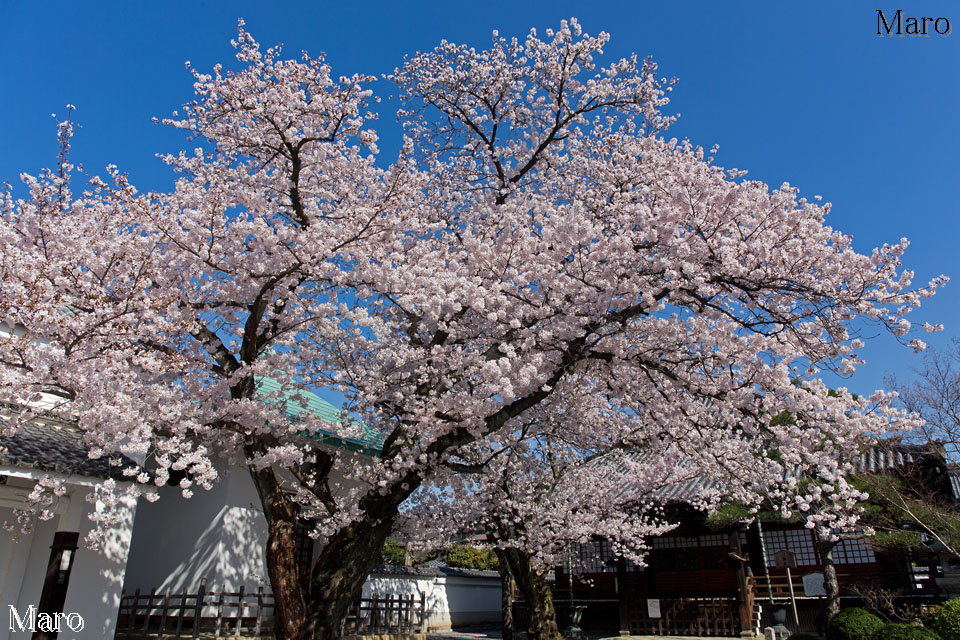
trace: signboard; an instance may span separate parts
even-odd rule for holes
[[[657,619],[661,618],[660,601],[659,599],[647,599],[647,607],[648,617],[652,619]]]
[[[803,576],[802,577],[804,592],[805,596],[825,596],[826,594],[824,586],[824,577],[822,573],[811,573]]]
[[[795,563],[794,554],[790,551],[785,549],[775,552],[774,559],[775,567],[785,569],[793,568],[797,565]]]

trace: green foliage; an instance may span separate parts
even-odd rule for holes
[[[468,569],[491,570],[496,570],[498,566],[498,561],[495,552],[491,549],[482,549],[466,545],[454,545],[443,552],[442,557],[448,566]]]
[[[873,634],[884,626],[883,620],[864,609],[858,608],[849,608],[841,611],[830,620],[827,629],[827,640],[872,640]]]
[[[716,510],[708,515],[706,519],[706,523],[709,527],[717,529],[735,525],[741,522],[752,520],[755,516],[749,512],[747,508],[739,502],[732,501],[722,503]]]
[[[773,417],[770,422],[771,426],[791,425],[795,425],[796,421],[793,415],[787,411],[783,411]],[[799,636],[804,634],[795,634]]]
[[[941,640],[939,635],[932,630],[909,624],[895,623],[884,625],[874,632],[870,640]]]
[[[919,549],[923,548],[921,537],[919,532],[906,530],[898,531],[878,531],[870,538],[871,546],[887,549]]]
[[[393,540],[387,540],[380,553],[379,563],[391,565],[404,565],[405,548]]]
[[[862,521],[873,527],[878,533],[870,540],[875,547],[906,549],[921,549],[920,531],[934,535],[952,551],[960,550],[960,519],[952,504],[947,504],[937,496],[922,482],[909,482],[892,474],[864,474],[851,478],[854,487],[869,494],[869,503]],[[903,529],[904,524],[911,525],[912,531]]]
[[[943,603],[938,609],[933,623],[933,627],[943,640],[960,640],[960,599],[955,599]]]
[[[805,633],[795,633],[790,635],[787,640],[821,640],[819,636],[811,634]]]

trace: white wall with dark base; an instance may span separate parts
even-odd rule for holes
[[[416,595],[425,594],[428,630],[448,629],[458,626],[489,623],[498,624],[501,620],[501,585],[499,576],[496,572],[464,571],[448,568],[426,569],[386,566],[378,566],[363,585],[363,597],[391,595]]]

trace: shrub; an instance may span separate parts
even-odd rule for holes
[[[480,549],[475,547],[464,545],[453,545],[444,553],[444,559],[448,566],[470,569],[493,570],[497,569],[498,565],[497,558],[494,551],[488,548]]]
[[[811,634],[805,633],[795,633],[789,636],[787,640],[821,640],[819,636]]]
[[[897,623],[883,625],[872,635],[872,640],[940,640],[940,636],[932,630],[908,624]]]
[[[861,608],[849,608],[841,611],[830,620],[827,629],[827,640],[872,640],[872,635],[885,625],[878,617]]]
[[[389,540],[385,542],[380,554],[379,563],[390,565],[404,565],[405,548],[395,541]]]
[[[955,599],[943,603],[938,609],[932,626],[943,640],[960,640],[960,599]]]

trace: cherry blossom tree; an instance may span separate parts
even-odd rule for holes
[[[862,255],[824,221],[830,205],[805,200],[787,183],[775,189],[718,167],[703,149],[663,137],[671,119],[660,112],[672,83],[658,77],[656,64],[631,57],[599,65],[608,36],[587,37],[575,20],[519,41],[498,36],[485,51],[447,42],[409,58],[388,78],[399,91],[404,144],[393,163],[378,163],[370,76],[335,77],[322,58],[283,59],[280,48],[262,49],[240,25],[236,70],[194,71],[196,99],[164,122],[188,132],[197,148],[164,158],[179,178],[169,193],[139,193],[117,168],[75,190],[69,155],[70,123],[63,123],[58,168],[24,180],[28,194],[18,199],[8,188],[0,204],[0,322],[12,329],[3,336],[0,400],[20,409],[5,428],[13,434],[43,397],[63,400],[47,410],[76,420],[93,456],[134,456],[147,462],[127,469],[134,492],[184,470],[183,495],[216,483],[218,459],[237,461],[249,468],[268,522],[267,558],[280,638],[333,638],[408,497],[464,454],[501,446],[531,412],[580,432],[605,433],[613,422],[601,412],[578,411],[587,395],[574,392],[578,384],[644,423],[643,431],[730,472],[784,480],[797,465],[817,469],[821,491],[839,505],[857,497],[840,479],[842,458],[870,434],[910,423],[883,392],[856,399],[844,390],[832,395],[816,376],[822,368],[851,371],[860,363],[853,322],[878,323],[907,342],[911,326],[905,316],[943,282],[916,289],[900,263],[906,240]],[[297,391],[328,385],[346,392],[353,412],[385,438],[378,457],[366,460],[321,448],[310,434],[333,426],[305,415],[291,420],[284,406],[299,402]],[[320,552],[308,587],[297,580],[293,529],[298,514],[314,519]],[[784,490],[784,502],[802,510],[806,497]],[[264,397],[257,384],[273,378],[282,390]],[[797,417],[792,425],[770,421],[784,410]],[[348,436],[359,422],[346,420],[336,428]],[[820,519],[845,517],[827,510]]]
[[[565,562],[573,549],[600,536],[614,544],[621,555],[641,562],[647,537],[665,532],[676,526],[659,517],[660,508],[652,498],[653,491],[678,478],[678,453],[668,447],[654,460],[636,460],[631,454],[640,447],[638,421],[621,412],[612,412],[623,419],[610,423],[609,430],[596,430],[596,411],[605,404],[601,395],[591,393],[569,411],[552,413],[549,400],[515,420],[512,428],[494,441],[488,439],[451,457],[434,479],[415,494],[398,521],[397,528],[411,546],[438,546],[467,535],[483,533],[501,563],[501,574],[513,579],[523,595],[529,614],[528,636],[545,640],[560,638],[552,595],[546,579],[547,572]],[[571,388],[572,394],[585,393],[584,388]],[[647,439],[644,448],[655,444]]]

